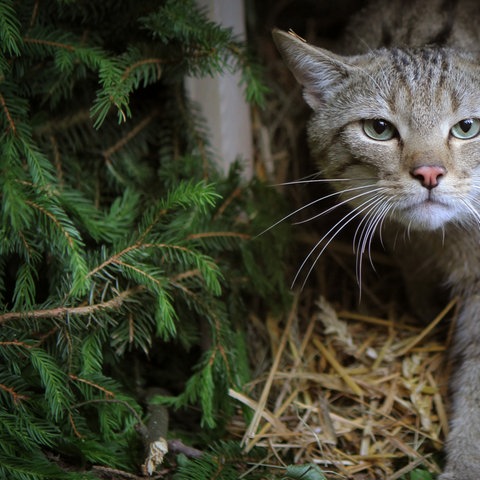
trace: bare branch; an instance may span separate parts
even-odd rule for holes
[[[15,136],[16,133],[16,126],[11,115],[4,98],[0,93],[0,105],[5,115],[10,126],[10,129]]]
[[[136,287],[123,291],[117,296],[107,301],[102,303],[77,307],[59,307],[50,309],[26,311],[24,312],[10,312],[0,315],[0,325],[13,320],[25,319],[60,318],[71,315],[76,316],[85,316],[103,310],[115,310],[120,308],[126,299],[135,295],[145,290],[145,286],[136,286]]]

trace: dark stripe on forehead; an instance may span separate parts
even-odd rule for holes
[[[399,48],[394,48],[390,50],[390,54],[393,66],[397,74],[399,74],[403,81],[408,83],[410,79],[411,80],[417,80],[418,73],[418,60],[407,51]]]
[[[411,58],[405,51],[398,48],[394,48],[389,51],[392,64],[395,74],[399,79],[405,88],[404,91],[411,99],[412,93],[411,86],[412,82],[409,80],[407,72],[411,65]],[[397,89],[390,89],[389,96],[387,101],[392,111],[394,106],[396,105]]]
[[[398,48],[392,48],[390,52],[391,52],[391,57],[395,66],[397,67],[399,71],[403,70],[411,64],[411,57],[405,50]]]
[[[437,67],[440,71],[439,82],[439,86],[440,88],[444,88],[445,84],[447,81],[450,74],[450,63],[447,56],[445,51],[441,50],[440,52],[439,50],[439,60],[440,60],[437,66]]]
[[[414,98],[421,99],[428,104],[442,101],[447,84],[448,85],[452,67],[450,55],[452,51],[441,48],[432,48],[426,47],[417,49],[392,49],[388,51],[393,72],[393,77],[398,80],[391,84],[395,87],[390,89],[386,97],[390,110],[394,111],[397,100],[398,87],[402,90],[406,103],[415,102]],[[455,110],[458,106],[459,99],[454,95],[451,99],[452,108]]]
[[[447,78],[447,73],[449,66],[445,52],[443,49],[434,49],[426,48],[421,50],[422,66],[426,77],[438,84],[439,88],[443,86]]]
[[[438,48],[426,48],[411,50],[397,49],[390,50],[392,64],[396,72],[406,82],[415,82],[422,78],[427,78],[438,84],[443,85],[447,77],[450,66],[445,50]]]

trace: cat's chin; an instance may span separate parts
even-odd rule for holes
[[[396,211],[396,219],[406,226],[410,229],[419,230],[429,230],[429,231],[441,229],[448,223],[458,220],[458,214],[453,207],[437,202],[425,202],[402,209]]]

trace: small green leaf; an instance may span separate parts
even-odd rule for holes
[[[410,480],[433,480],[433,478],[432,474],[427,471],[423,469],[415,469],[417,470],[413,470],[410,474]]]
[[[287,475],[284,480],[290,479],[295,480],[327,480],[320,468],[314,464],[308,464],[306,465],[291,465],[287,467]]]

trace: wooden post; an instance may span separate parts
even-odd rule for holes
[[[187,92],[192,100],[199,104],[208,124],[212,146],[222,170],[227,172],[232,162],[237,159],[241,160],[244,167],[244,176],[248,178],[253,174],[253,154],[250,109],[244,98],[244,91],[239,85],[240,76],[236,74],[225,73],[223,74],[199,79],[195,78],[186,78],[186,84]],[[198,0],[198,4],[207,10],[210,19],[224,26],[233,28],[233,32],[241,39],[245,39],[244,5],[243,0]]]

